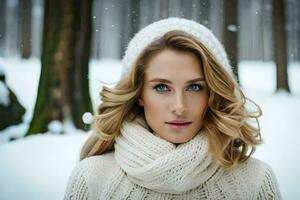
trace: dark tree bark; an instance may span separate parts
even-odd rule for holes
[[[75,26],[73,32],[75,35],[75,41],[73,41],[75,45],[75,52],[73,52],[74,59],[74,76],[72,79],[74,85],[71,95],[71,101],[72,109],[71,107],[72,116],[74,123],[77,128],[84,128],[84,125],[82,121],[82,116],[86,111],[91,112],[93,110],[89,92],[89,83],[88,78],[89,66],[89,62],[91,47],[92,18],[92,0],[87,0],[83,1],[79,0],[76,0],[74,4],[75,4]]]
[[[282,89],[283,89],[289,92],[288,78],[287,65],[288,65],[287,60],[286,34],[284,26],[285,24],[285,15],[284,8],[285,10],[284,0],[273,0],[273,28],[275,43],[274,41],[275,51],[275,57],[276,69],[277,87],[276,85],[277,90]]]
[[[21,7],[22,25],[22,41],[21,50],[22,58],[29,58],[31,55],[31,43],[30,39],[31,31],[31,10],[32,4],[31,0],[24,0],[19,3],[21,3]]]
[[[71,119],[76,127],[84,130],[84,125],[81,118],[84,112],[92,112],[92,106],[89,93],[88,80],[88,66],[90,51],[91,27],[91,12],[92,0],[83,1],[77,0],[72,1],[50,0],[45,0],[45,6],[44,27],[43,34],[42,67],[37,98],[33,116],[27,135],[46,132],[48,123],[53,120],[58,120],[62,121],[66,119]]]
[[[238,83],[239,83],[238,69],[238,29],[237,12],[238,8],[237,6],[238,4],[237,0],[226,0],[228,1],[224,1],[224,45],[229,57],[230,63],[231,64],[234,75]]]

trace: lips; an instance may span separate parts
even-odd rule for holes
[[[166,123],[168,126],[169,127],[173,130],[177,130],[176,131],[185,129],[189,127],[189,126],[192,122],[187,121],[183,120],[174,120],[170,122],[166,122]]]
[[[166,122],[166,124],[179,125],[186,125],[192,123],[192,122],[184,120],[173,120],[169,122]]]
[[[177,123],[166,122],[166,124],[174,125],[181,126],[187,125],[191,123],[191,122]]]

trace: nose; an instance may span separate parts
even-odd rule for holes
[[[172,108],[172,112],[178,116],[179,116],[183,115],[186,110],[185,102],[184,97],[185,96],[181,93],[177,93],[175,97],[174,103]]]

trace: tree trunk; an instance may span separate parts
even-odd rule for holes
[[[288,78],[287,65],[287,54],[286,39],[285,26],[284,28],[285,22],[284,1],[285,0],[273,0],[273,27],[275,43],[274,45],[275,47],[275,57],[276,69],[277,87],[276,85],[277,90],[282,89],[283,89],[289,92]]]
[[[229,57],[230,63],[232,67],[233,73],[238,83],[239,83],[238,68],[238,31],[237,10],[238,6],[237,4],[237,0],[231,0],[229,1],[224,1],[224,45]]]
[[[26,135],[45,132],[48,130],[47,125],[53,120],[63,121],[69,119],[73,121],[74,125],[78,128],[84,129],[84,125],[81,119],[84,112],[92,112],[92,106],[89,94],[88,79],[88,66],[90,50],[91,28],[91,10],[92,0],[82,1],[78,0],[72,1],[50,0],[46,0],[45,3],[42,58],[41,59],[42,67],[36,103],[32,120],[28,131]]]
[[[31,10],[32,4],[31,0],[24,0],[20,2],[22,7],[21,9],[22,23],[22,39],[21,50],[22,58],[29,58],[31,55],[31,43],[30,39],[31,33]]]
[[[93,110],[89,92],[89,83],[88,76],[89,66],[89,62],[91,47],[92,18],[92,0],[86,0],[84,1],[80,0],[76,0],[74,4],[75,4],[75,26],[73,32],[75,35],[75,40],[74,42],[75,46],[73,54],[74,58],[74,77],[71,77],[73,82],[73,89],[71,89],[71,105],[72,105],[71,109],[73,121],[76,127],[79,128],[84,129],[84,125],[82,121],[82,115],[86,112],[91,112]]]

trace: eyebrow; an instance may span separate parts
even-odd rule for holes
[[[166,79],[160,78],[155,78],[149,81],[150,82],[157,82],[168,83],[172,84],[172,81]],[[187,83],[191,83],[201,81],[205,81],[204,77],[199,77],[201,78],[198,78],[187,81]]]

